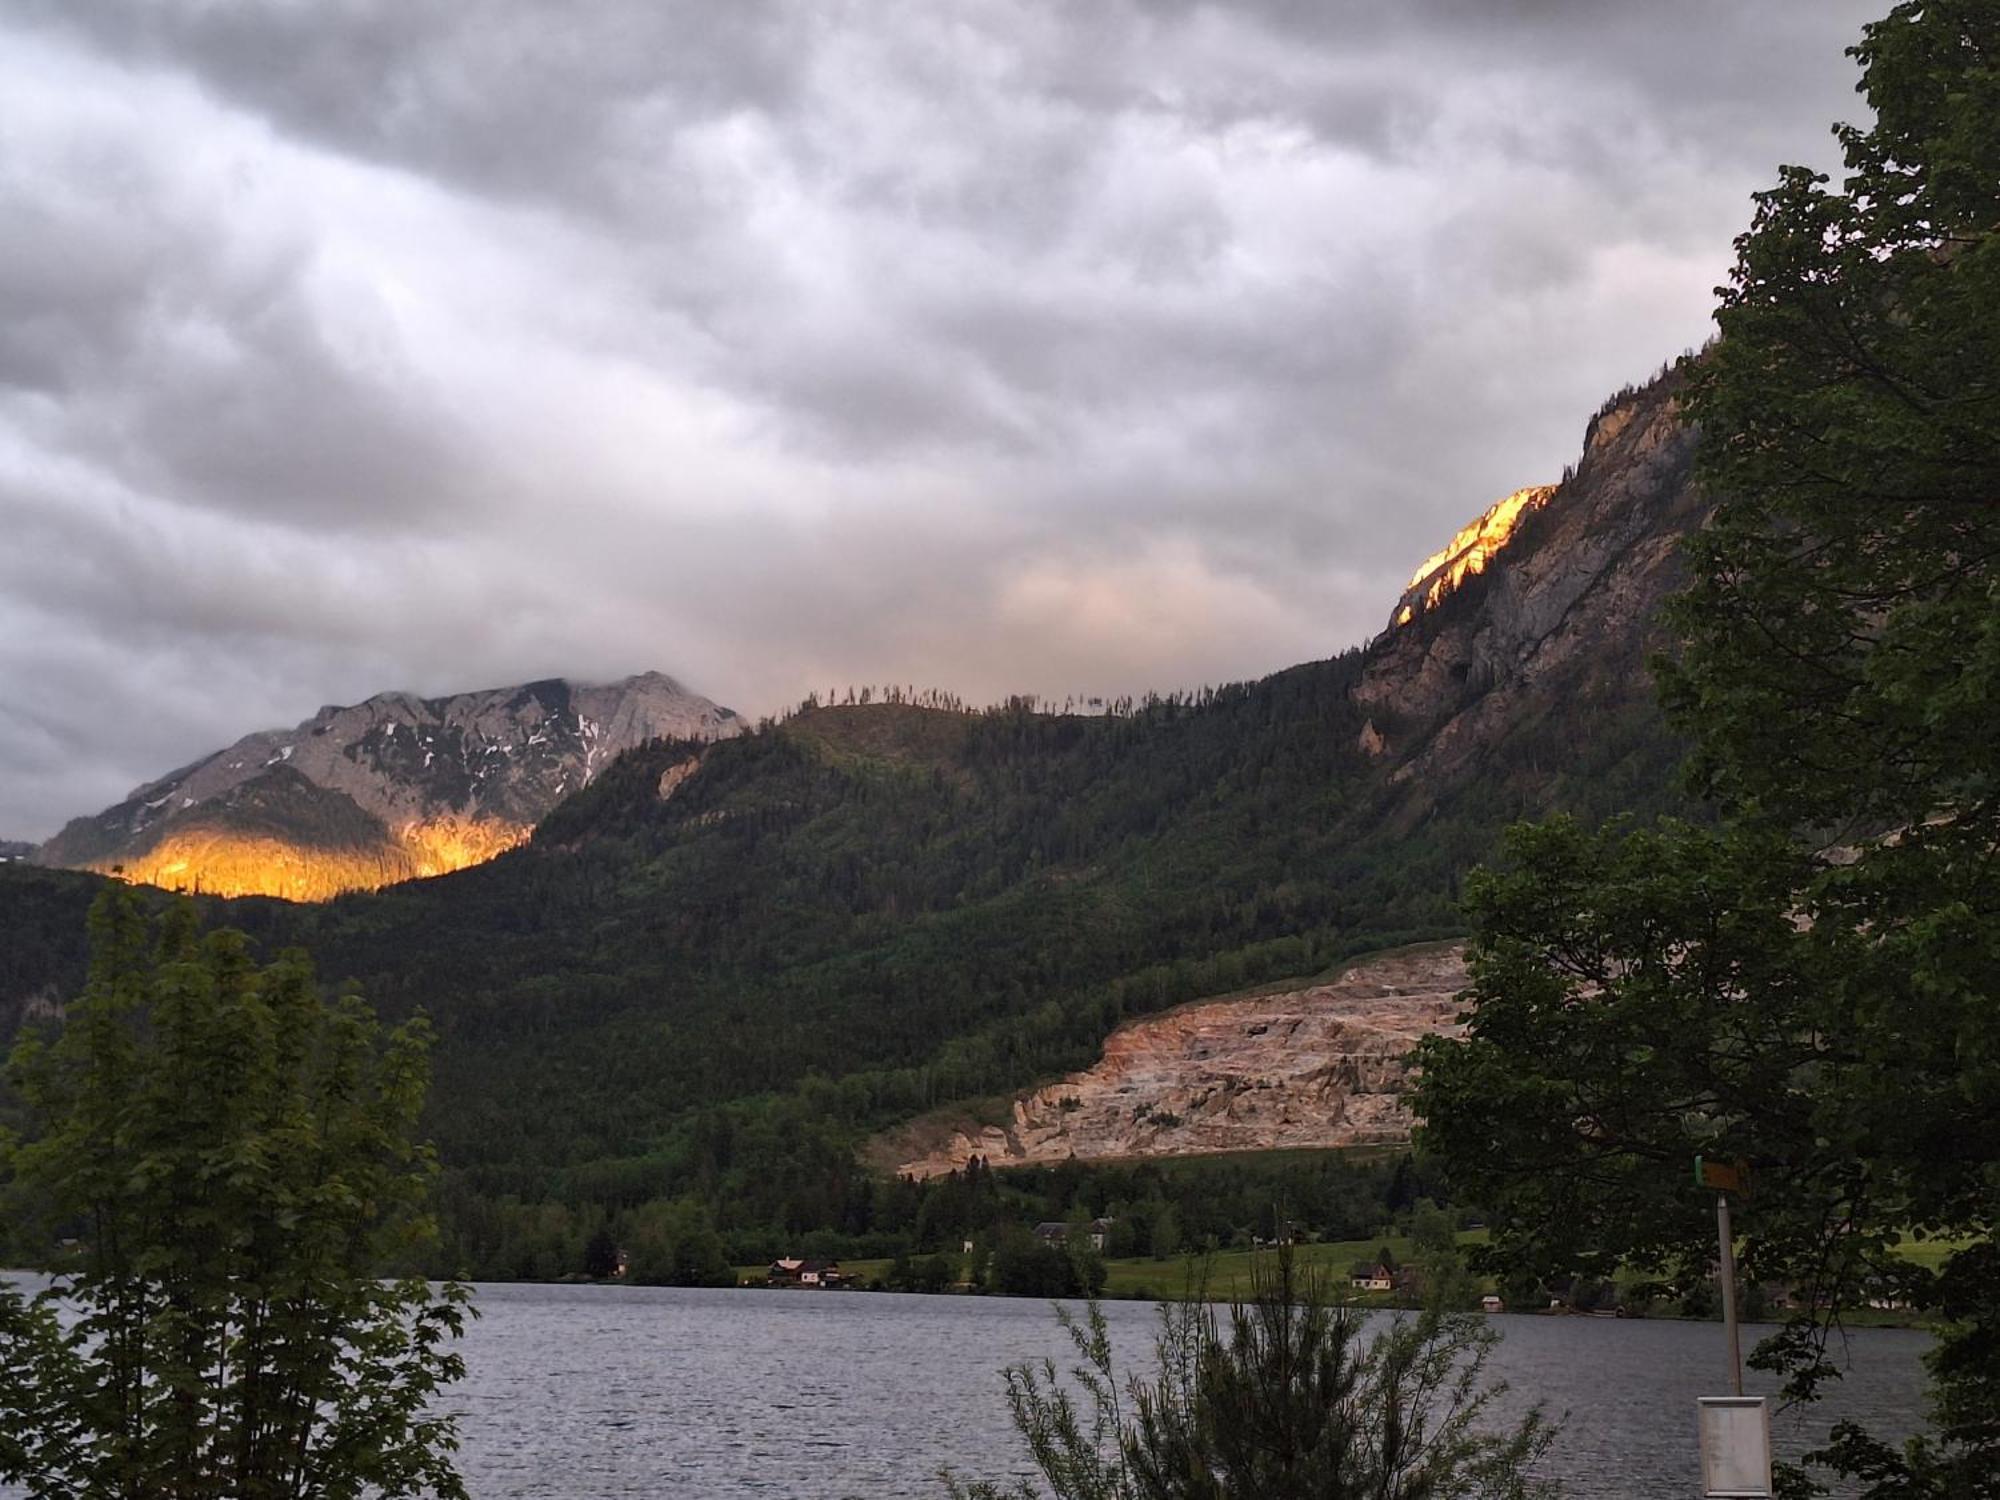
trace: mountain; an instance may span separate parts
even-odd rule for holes
[[[843,1236],[848,1250],[914,1229],[917,1200],[861,1165],[867,1142],[938,1109],[1006,1118],[1012,1100],[1101,1064],[1107,1039],[1183,1005],[1261,988],[1323,1011],[1356,957],[1462,936],[1456,885],[1514,819],[1565,809],[1586,820],[1679,807],[1670,772],[1680,756],[1645,672],[1657,603],[1676,583],[1675,543],[1706,514],[1691,482],[1692,437],[1675,416],[1676,376],[1614,397],[1589,424],[1579,464],[1552,489],[1516,491],[1423,566],[1368,645],[1262,678],[1081,717],[1014,702],[977,713],[906,700],[816,706],[732,739],[656,741],[626,752],[548,812],[523,850],[458,873],[311,906],[250,900],[211,903],[267,949],[298,943],[393,1017],[423,1006],[439,1034],[428,1124],[445,1163],[446,1268],[504,1276],[566,1259],[598,1216],[685,1194],[709,1204],[734,1251],[753,1259],[812,1228]],[[0,914],[28,905],[51,943],[80,918],[85,889],[46,886],[54,872],[0,867]],[[25,944],[0,953],[0,1013],[74,984],[74,955]],[[1372,1092],[1395,1072],[1386,1040],[1412,1027],[1374,1023]],[[1283,1117],[1221,1138],[1286,1145]]]
[[[1393,766],[1396,779],[1438,789],[1490,771],[1494,753],[1517,761],[1523,749],[1546,745],[1552,754],[1531,766],[1532,775],[1561,777],[1569,755],[1561,740],[1574,732],[1589,741],[1627,735],[1617,720],[1655,720],[1646,655],[1664,645],[1651,623],[1658,602],[1680,585],[1677,540],[1701,524],[1709,510],[1691,478],[1696,435],[1676,415],[1677,376],[1664,375],[1646,387],[1619,393],[1590,420],[1581,461],[1558,487],[1518,491],[1464,530],[1419,573],[1397,604],[1390,627],[1372,643],[1352,699],[1366,717],[1362,735],[1369,752]]]
[[[26,859],[34,852],[35,846],[25,842],[6,840],[0,840],[0,863]]]
[[[553,680],[429,699],[392,691],[350,707],[327,706],[296,728],[258,732],[135,791],[113,809],[74,820],[35,854],[40,864],[123,873],[135,880],[174,889],[312,900],[455,870],[490,858],[526,840],[536,822],[567,794],[584,786],[620,753],[654,738],[715,739],[740,731],[740,719],[661,674],[649,673],[598,687]]]
[[[1363,716],[1356,747],[1380,764],[1392,793],[1379,809],[1386,826],[1422,839],[1426,821],[1483,822],[1467,798],[1493,797],[1522,810],[1644,809],[1663,800],[1670,740],[1660,729],[1644,661],[1664,644],[1651,625],[1656,605],[1680,583],[1676,543],[1708,514],[1691,478],[1694,434],[1677,419],[1670,377],[1610,400],[1587,427],[1583,459],[1561,485],[1521,489],[1496,503],[1417,568],[1382,632],[1363,654],[1348,700]],[[1422,1034],[1450,1024],[1465,977],[1460,949],[1443,946],[1370,956],[1312,983],[1193,1003],[1122,1024],[1090,1067],[1020,1092],[976,1121],[951,1108],[895,1129],[869,1145],[872,1160],[919,1178],[961,1168],[974,1154],[994,1165],[1407,1142],[1411,1120],[1399,1101],[1408,1050]]]

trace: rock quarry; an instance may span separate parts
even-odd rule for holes
[[[1108,1037],[1098,1064],[1014,1098],[1005,1123],[982,1123],[931,1116],[880,1140],[874,1156],[903,1175],[922,1178],[961,1169],[976,1155],[992,1166],[1052,1164],[1068,1159],[1116,1159],[1279,1149],[1402,1145],[1408,1141],[1413,1120],[1404,1100],[1412,1049],[1424,1035],[1454,1032],[1466,975],[1462,947],[1437,945],[1363,958],[1325,982],[1290,990],[1201,1001],[1128,1023]]]

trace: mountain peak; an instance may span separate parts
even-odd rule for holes
[[[1522,729],[1547,717],[1597,713],[1611,720],[1652,702],[1645,662],[1657,603],[1679,585],[1678,542],[1701,524],[1708,508],[1693,477],[1695,435],[1678,417],[1679,374],[1669,371],[1644,386],[1621,391],[1589,422],[1582,459],[1560,484],[1515,491],[1468,524],[1419,568],[1391,615],[1390,626],[1371,645],[1353,698],[1365,715],[1360,747],[1372,758],[1394,760],[1401,778],[1446,786],[1497,755],[1518,754]]]
[[[429,699],[401,689],[378,693],[353,706],[327,705],[291,730],[267,729],[141,787],[115,808],[73,821],[36,854],[41,863],[126,873],[136,880],[185,889],[317,899],[480,863],[525,840],[540,817],[626,750],[653,739],[719,739],[739,732],[743,723],[732,711],[689,692],[665,673],[651,672],[591,687],[556,678]]]

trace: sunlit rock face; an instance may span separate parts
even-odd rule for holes
[[[157,843],[122,861],[101,860],[91,867],[107,873],[115,867],[129,880],[171,889],[227,896],[266,895],[297,901],[324,901],[347,891],[377,888],[405,880],[443,874],[484,862],[528,840],[533,825],[500,819],[446,815],[385,831],[362,844],[320,845],[296,835],[260,834],[212,824],[171,829]]]
[[[298,901],[323,901],[350,890],[376,888],[420,873],[392,845],[350,849],[312,848],[291,840],[208,829],[169,833],[151,848],[118,866],[126,879],[170,889],[227,896],[265,895]]]
[[[110,872],[174,889],[313,900],[480,864],[527,839],[539,818],[623,751],[652,739],[712,740],[739,732],[738,716],[654,672],[599,687],[556,680],[432,699],[388,692],[351,707],[328,707],[292,730],[262,732],[138,790],[103,814],[75,820],[36,854],[43,863]]]
[[[1709,509],[1692,478],[1696,435],[1678,416],[1679,376],[1670,374],[1616,397],[1590,422],[1581,461],[1560,486],[1518,490],[1466,527],[1418,569],[1385,630],[1368,648],[1353,697],[1368,725],[1366,751],[1425,802],[1515,750],[1523,729],[1559,723],[1568,742],[1579,745],[1612,724],[1655,713],[1646,654],[1666,644],[1654,623],[1662,600],[1680,586],[1679,542],[1703,523]],[[1536,775],[1561,768],[1536,764]]]
[[[961,1169],[976,1155],[993,1166],[1052,1164],[1068,1159],[1123,1159],[1276,1149],[1404,1145],[1414,1122],[1405,1100],[1414,1045],[1424,1035],[1455,1032],[1459,992],[1467,982],[1461,949],[1444,946],[1385,954],[1357,962],[1329,982],[1286,992],[1200,1002],[1126,1024],[1107,1039],[1101,1060],[1092,1068],[1013,1099],[1004,1122],[980,1124],[931,1117],[882,1139],[873,1155],[902,1174],[921,1178]]]
[[[1542,508],[1556,492],[1557,486],[1537,486],[1514,491],[1454,535],[1450,542],[1418,567],[1398,602],[1393,619],[1394,626],[1408,625],[1418,613],[1435,607],[1469,576],[1484,572],[1489,561],[1505,546],[1524,517]]]

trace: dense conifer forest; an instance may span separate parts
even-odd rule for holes
[[[209,920],[242,927],[267,951],[303,945],[329,981],[351,981],[390,1018],[425,1008],[440,1034],[428,1124],[444,1163],[449,1244],[474,1274],[525,1274],[502,1225],[561,1220],[549,1240],[643,1204],[688,1199],[739,1249],[817,1230],[877,1249],[880,1184],[856,1160],[870,1133],[939,1105],[987,1098],[1086,1064],[1121,1019],[1279,979],[1316,975],[1356,953],[1457,933],[1456,881],[1512,819],[1556,803],[1587,815],[1662,797],[1673,749],[1650,711],[1582,734],[1559,717],[1515,733],[1473,783],[1438,792],[1395,782],[1362,751],[1350,690],[1363,658],[1356,651],[1249,683],[1076,714],[1016,701],[977,713],[914,691],[801,709],[740,739],[710,746],[660,742],[628,755],[544,820],[531,846],[460,874],[308,907],[262,899],[204,902]],[[75,979],[90,879],[15,866],[0,871],[8,923],[7,994],[53,998]]]

